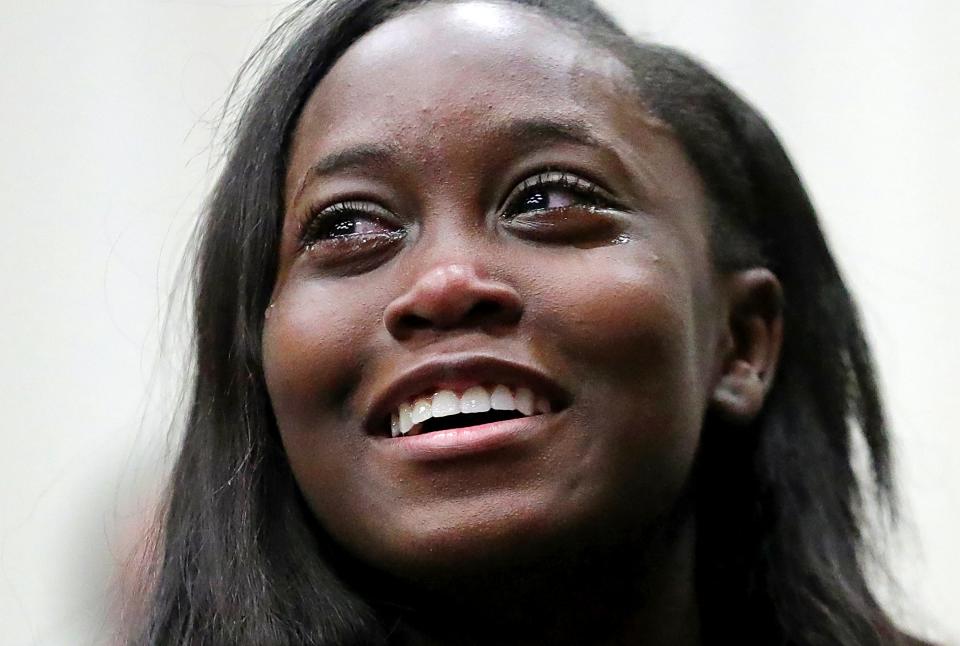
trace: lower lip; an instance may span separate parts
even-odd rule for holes
[[[554,415],[548,414],[542,414],[533,416],[479,425],[432,432],[418,435],[382,439],[378,443],[385,451],[410,460],[442,460],[484,453],[523,443],[544,430]]]

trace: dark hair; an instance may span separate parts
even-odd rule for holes
[[[704,68],[676,50],[634,42],[589,0],[511,0],[572,28],[617,56],[633,71],[640,101],[671,128],[702,177],[711,206],[714,260],[723,272],[761,265],[773,270],[783,285],[785,340],[778,375],[760,417],[747,428],[718,430],[725,422],[707,417],[694,476],[698,522],[697,587],[705,635],[710,641],[728,636],[741,643],[863,646],[900,643],[902,637],[871,592],[865,577],[864,505],[873,500],[893,511],[887,434],[869,354],[853,302],[829,252],[813,208],[790,161],[761,116]],[[382,644],[389,630],[378,613],[334,571],[328,543],[301,499],[281,447],[263,377],[261,332],[276,273],[288,145],[301,110],[314,87],[343,52],[362,35],[401,12],[426,4],[423,0],[342,0],[331,3],[306,2],[279,27],[261,53],[279,51],[241,112],[224,169],[207,204],[199,230],[195,280],[196,364],[185,436],[171,482],[149,607],[135,644]],[[855,446],[865,445],[871,476],[860,479],[851,464]]]

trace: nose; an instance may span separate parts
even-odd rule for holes
[[[475,264],[454,262],[438,265],[422,273],[410,288],[390,303],[384,313],[384,323],[391,335],[399,339],[408,338],[420,329],[447,330],[457,328],[487,328],[513,324],[520,318],[523,308],[521,297],[513,287],[489,276],[485,271]]]

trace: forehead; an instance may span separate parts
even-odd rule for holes
[[[460,136],[480,135],[484,128],[518,119],[559,118],[592,122],[598,126],[631,117],[651,121],[632,91],[628,70],[611,54],[589,42],[570,28],[525,7],[478,2],[430,5],[399,16],[374,29],[349,48],[317,86],[301,116],[299,131],[314,149],[344,146],[357,142],[390,141],[404,148],[427,143],[425,135],[442,136],[452,129]],[[299,143],[295,137],[294,158]]]

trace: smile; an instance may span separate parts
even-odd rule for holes
[[[510,426],[561,411],[569,405],[570,394],[538,367],[488,354],[456,353],[426,357],[392,379],[387,386],[369,401],[365,427],[371,435],[396,441],[415,436],[438,435],[440,431],[494,429],[506,424]]]
[[[474,426],[553,412],[548,397],[538,396],[529,388],[521,386],[514,389],[504,384],[498,384],[493,386],[473,385],[459,394],[451,389],[438,390],[431,396],[418,396],[404,403],[391,416],[390,428],[392,437],[414,435],[456,428]]]

